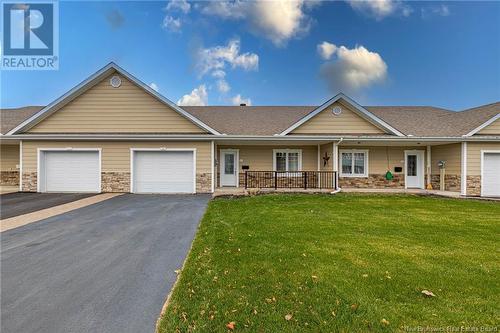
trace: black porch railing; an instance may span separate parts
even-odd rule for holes
[[[277,189],[284,188],[295,189],[337,189],[337,181],[336,172],[332,171],[299,171],[289,172],[267,171],[246,171],[244,177],[245,188],[272,188]]]

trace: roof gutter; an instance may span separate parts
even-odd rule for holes
[[[158,140],[180,140],[203,141],[228,141],[232,140],[253,141],[327,141],[340,140],[339,143],[343,141],[363,141],[408,142],[453,142],[476,141],[500,141],[500,136],[460,137],[407,137],[367,136],[337,136],[329,135],[307,136],[299,135],[277,136],[215,135],[185,135],[177,134],[173,135],[157,134],[99,134],[25,134],[3,135],[0,138],[1,141],[8,140],[73,140],[114,140],[118,141],[127,140],[147,140],[151,141]]]

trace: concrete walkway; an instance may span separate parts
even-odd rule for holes
[[[25,214],[20,215],[5,219],[0,220],[0,232],[3,232],[12,229],[55,216],[80,208],[88,206],[123,194],[121,193],[103,193],[105,194],[95,195],[82,199],[40,210]]]
[[[357,188],[344,188],[338,192],[353,193],[362,193],[385,194],[407,194],[430,195],[452,198],[463,199],[471,199],[495,201],[500,201],[500,198],[470,197],[464,197],[458,192],[434,190],[414,189],[379,189]],[[213,197],[232,196],[245,196],[258,194],[275,193],[310,193],[308,194],[319,193],[330,194],[334,193],[332,189],[327,190],[325,189],[275,189],[249,189],[229,187],[227,188],[217,188],[213,194]]]

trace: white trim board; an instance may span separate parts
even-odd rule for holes
[[[142,151],[158,151],[162,152],[175,151],[180,151],[180,152],[184,151],[193,152],[193,189],[192,193],[195,194],[196,192],[196,187],[197,181],[196,176],[197,148],[171,148],[161,147],[159,148],[130,148],[130,193],[136,193],[134,187],[134,153]]]
[[[41,183],[40,179],[41,172],[40,168],[41,164],[41,154],[46,151],[98,151],[99,175],[99,190],[97,193],[102,193],[102,148],[81,148],[65,147],[63,148],[37,148],[37,192],[41,192]]]
[[[482,124],[471,131],[464,136],[467,137],[471,136],[475,134],[481,130],[488,126],[497,120],[500,119],[500,113],[497,114]]]
[[[339,93],[305,116],[285,130],[278,135],[282,136],[286,135],[306,122],[333,104],[341,99],[353,107],[355,112],[363,118],[371,123],[376,126],[384,130],[400,137],[405,135],[391,126],[357,103],[354,100],[342,93]]]
[[[170,107],[179,114],[192,122],[199,127],[206,130],[210,133],[218,136],[220,133],[189,113],[187,112],[171,101],[113,62],[111,62],[90,76],[79,84],[57,99],[35,114],[8,132],[6,135],[10,135],[18,133],[20,131],[24,131],[32,127],[59,109],[84,92],[91,88],[104,77],[115,71],[123,76],[143,89],[148,93],[166,105]]]
[[[467,146],[467,142],[462,142],[461,145],[461,195],[466,196],[467,194],[467,151],[468,147]]]

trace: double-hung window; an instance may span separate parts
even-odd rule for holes
[[[300,171],[302,166],[302,151],[299,149],[274,149],[273,152],[273,167],[274,171],[283,172],[289,172]]]
[[[341,168],[340,173],[341,177],[368,177],[368,150],[363,150],[354,149],[350,150],[339,150]]]

